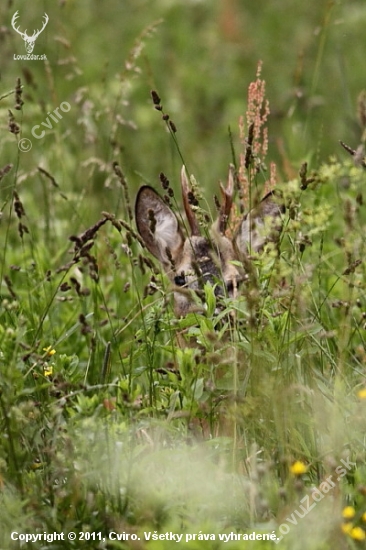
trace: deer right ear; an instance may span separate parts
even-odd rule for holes
[[[277,241],[282,230],[283,220],[283,216],[286,210],[281,198],[274,193],[276,192],[270,192],[262,199],[260,203],[247,214],[242,221],[234,238],[236,248],[240,254],[246,256],[250,249],[258,253],[268,241]]]
[[[165,271],[170,271],[172,267],[169,254],[174,262],[181,252],[184,243],[184,239],[177,218],[173,212],[150,186],[142,186],[139,191],[136,199],[135,210],[136,224],[143,241],[150,253],[156,257],[163,265]]]

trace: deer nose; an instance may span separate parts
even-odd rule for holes
[[[230,280],[225,284],[226,290],[229,296],[233,294],[235,288],[235,290],[237,290],[243,282],[244,278],[240,277],[238,277],[235,279],[235,283],[234,285],[234,280]]]
[[[177,275],[174,277],[174,281],[175,285],[180,286],[180,287],[185,285],[186,284],[186,280],[184,275],[183,273],[179,275]]]

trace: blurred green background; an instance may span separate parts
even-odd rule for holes
[[[119,161],[133,191],[145,180],[158,186],[158,175],[161,170],[175,183],[181,163],[176,149],[151,101],[150,90],[157,89],[165,109],[178,128],[177,136],[182,154],[189,169],[207,190],[216,189],[217,181],[226,177],[227,166],[232,159],[228,128],[233,132],[235,151],[239,152],[238,119],[246,110],[247,86],[255,78],[257,63],[262,60],[270,108],[268,161],[275,159],[281,179],[294,178],[302,161],[308,160],[312,168],[333,154],[345,155],[338,145],[340,138],[355,148],[361,138],[356,116],[357,96],[366,85],[364,71],[366,5],[363,0],[344,1],[310,0],[305,3],[238,0],[214,1],[145,0],[97,2],[55,1],[40,2],[3,1],[0,8],[1,69],[0,96],[14,88],[17,77],[21,77],[24,88],[23,113],[16,113],[16,121],[22,125],[22,136],[33,139],[32,151],[19,154],[14,137],[7,132],[7,111],[13,107],[14,97],[8,96],[0,101],[2,162],[17,162],[26,175],[37,201],[40,197],[31,172],[39,165],[50,170],[64,191],[83,192],[89,199],[83,220],[95,219],[96,209],[118,209],[111,183],[110,161]],[[48,62],[15,60],[13,56],[25,54],[24,41],[11,27],[11,18],[18,9],[20,30],[40,29],[45,11],[49,16],[49,23],[36,42],[33,54],[47,54]],[[70,103],[71,109],[40,141],[32,138],[31,128],[42,121],[62,102]]]
[[[247,512],[235,506],[233,526],[257,526],[262,517],[271,531],[297,506],[302,488],[287,466],[300,459],[309,466],[306,485],[317,486],[341,459],[355,456],[359,466],[330,497],[330,508],[319,508],[290,539],[287,548],[302,548],[309,531],[320,539],[340,524],[343,504],[356,504],[359,523],[365,511],[364,389],[365,381],[365,218],[363,194],[365,175],[339,145],[339,139],[356,149],[363,140],[356,99],[365,87],[366,1],[212,0],[99,1],[49,0],[32,2],[5,0],[0,5],[0,294],[0,406],[2,417],[0,443],[0,547],[18,523],[49,530],[96,530],[117,525],[119,532],[137,524],[170,530],[197,517],[181,477],[181,463],[193,467],[184,457],[176,462],[173,440],[181,435],[189,445],[196,420],[209,420],[211,430],[222,411],[234,428],[235,437],[207,439],[209,455],[243,474],[252,470],[264,488],[257,491],[259,516],[253,513],[254,493],[232,477]],[[164,172],[177,191],[182,160],[204,189],[211,208],[219,179],[225,180],[234,147],[236,160],[242,149],[238,128],[239,117],[246,114],[248,85],[255,79],[259,59],[270,105],[268,163],[276,161],[278,178],[291,199],[280,255],[274,268],[265,262],[247,286],[235,307],[233,342],[217,331],[209,314],[176,321],[169,310],[171,286],[145,265],[142,248],[125,225],[106,223],[96,234],[88,230],[107,211],[135,227],[128,210],[127,188],[131,205],[142,182],[160,188],[159,173]],[[142,476],[128,462],[149,473],[149,448],[156,439],[159,464],[179,467],[165,473],[172,494],[140,491]],[[33,54],[48,56],[46,61],[17,59],[26,53],[22,38],[10,25],[16,10],[20,30],[40,29],[45,12],[50,20],[36,42]],[[177,127],[176,143],[151,101],[151,89],[158,91],[164,108]],[[304,160],[319,174],[306,193],[300,188],[298,172]],[[178,348],[174,335],[188,329],[200,347]],[[215,492],[200,491],[206,500],[222,486],[204,465]],[[131,452],[119,435],[131,433],[137,449]],[[14,93],[18,78],[23,85],[22,106]],[[52,117],[62,103],[71,107],[56,121]],[[22,138],[32,141],[28,153],[17,146]],[[255,459],[270,461],[259,476]],[[116,161],[122,169],[128,185],[112,169]],[[229,366],[227,379],[221,378],[219,361]],[[329,540],[340,541],[338,548],[345,548],[338,529]],[[136,492],[128,478],[133,470],[138,481]],[[46,133],[40,140],[31,133],[34,127]],[[323,164],[332,156],[348,162]],[[328,548],[310,540],[306,548]],[[206,502],[199,500],[200,510],[207,514]],[[225,512],[223,526],[232,525]],[[362,403],[354,400],[360,388]]]

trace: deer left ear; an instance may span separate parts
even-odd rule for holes
[[[285,207],[276,193],[272,192],[264,197],[259,204],[250,211],[243,219],[234,238],[234,243],[237,249],[240,254],[247,255],[250,250],[259,252],[267,242],[276,241],[279,237],[283,224],[283,216],[285,212]]]
[[[176,261],[182,249],[184,240],[178,221],[173,211],[169,208],[158,194],[150,186],[142,186],[139,191],[136,199],[135,212],[137,228],[147,248],[163,265],[165,271],[170,271],[171,267],[171,260]]]

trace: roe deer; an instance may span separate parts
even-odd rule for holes
[[[273,191],[269,193],[248,213],[243,217],[232,239],[225,234],[233,202],[234,190],[234,166],[230,164],[227,186],[220,185],[223,200],[217,221],[212,226],[209,237],[200,235],[200,228],[191,204],[190,185],[184,165],[181,172],[181,184],[184,208],[191,232],[190,236],[185,236],[184,231],[175,214],[154,189],[149,186],[142,186],[137,195],[135,209],[137,227],[144,243],[149,251],[162,265],[174,286],[174,309],[177,317],[183,317],[189,312],[197,310],[196,302],[192,297],[192,291],[199,295],[205,283],[216,284],[215,295],[235,296],[239,286],[245,279],[245,266],[250,251],[259,252],[266,243],[278,239],[282,226],[282,220],[285,208]]]

